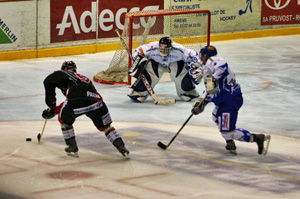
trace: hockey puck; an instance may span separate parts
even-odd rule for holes
[[[30,138],[26,138],[26,142],[27,140],[28,142],[33,140]]]

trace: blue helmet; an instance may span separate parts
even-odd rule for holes
[[[216,56],[217,54],[217,50],[214,46],[210,45],[208,46],[203,47],[200,51],[200,54],[206,54],[210,56],[208,57]]]

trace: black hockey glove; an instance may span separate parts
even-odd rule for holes
[[[50,119],[54,117],[56,115],[55,110],[53,107],[52,109],[50,108],[46,109],[45,109],[42,114],[42,117],[45,119]]]
[[[195,103],[191,111],[193,113],[191,114],[197,115],[203,112],[205,108],[205,107],[208,103],[209,102],[205,101],[206,100],[202,98],[198,98]]]

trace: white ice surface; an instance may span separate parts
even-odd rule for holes
[[[269,133],[272,137],[268,156],[258,156],[256,144],[237,142],[238,156],[232,156],[224,150],[225,143],[211,119],[212,104],[209,104],[201,115],[194,116],[168,149],[164,152],[155,145],[160,141],[167,144],[189,116],[193,102],[182,102],[176,95],[174,84],[168,81],[160,82],[155,89],[160,98],[177,98],[177,104],[166,106],[154,105],[150,98],[143,104],[132,103],[127,96],[128,86],[95,84],[108,106],[115,126],[125,141],[130,151],[130,159],[123,158],[108,141],[103,134],[98,132],[89,119],[85,117],[78,118],[74,125],[79,147],[79,158],[75,159],[65,155],[63,138],[56,118],[48,121],[41,144],[37,144],[36,135],[41,132],[43,124],[41,113],[45,107],[43,81],[48,74],[58,69],[64,60],[73,60],[78,65],[78,72],[92,79],[95,74],[107,68],[114,52],[110,52],[62,57],[46,58],[0,62],[0,198],[125,198],[136,198],[140,199],[153,198],[178,198],[182,199],[199,198],[299,198],[300,182],[300,86],[300,35],[293,36],[273,37],[219,42],[211,43],[217,47],[220,56],[224,57],[235,72],[243,92],[244,104],[239,113],[238,126],[254,133]],[[58,90],[58,101],[65,99]],[[25,142],[26,137],[32,137],[32,142]],[[200,93],[204,87],[200,85],[198,89]]]

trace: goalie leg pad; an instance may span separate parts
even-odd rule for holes
[[[142,92],[138,92],[136,91],[132,88],[130,88],[128,94],[127,94],[128,96],[132,101],[141,103],[145,101],[146,100],[148,96],[148,92],[146,91]]]
[[[171,80],[175,83],[177,94],[183,101],[190,101],[195,98],[199,97],[199,94],[197,90],[196,92],[195,85],[192,80],[190,75],[189,75],[187,70],[184,67],[184,62],[180,61],[179,62],[175,62],[170,64],[170,70],[171,68],[170,76]]]
[[[154,88],[157,83],[158,83],[164,72],[164,67],[156,62],[152,60],[150,61],[149,61],[143,73],[147,80],[151,85],[152,88]],[[148,96],[148,92],[145,86],[145,85],[141,79],[137,79],[135,83],[131,86],[127,95],[132,101],[136,102],[140,102],[140,103],[146,100]]]

